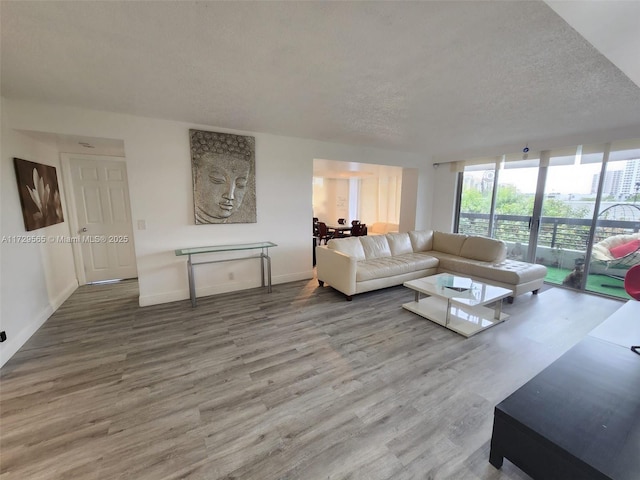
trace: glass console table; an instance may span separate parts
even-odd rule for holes
[[[187,265],[187,269],[190,295],[192,307],[196,307],[196,302],[195,279],[193,269],[194,265],[198,265],[256,258],[260,258],[261,268],[261,285],[265,287],[265,264],[266,262],[268,292],[271,293],[271,260],[268,254],[268,248],[278,246],[271,242],[258,242],[254,243],[223,245],[219,245],[200,247],[177,249],[175,251],[175,256],[188,256]],[[200,262],[194,262],[192,256],[202,254],[209,254],[234,251],[243,251],[246,250],[261,250],[260,254],[251,256],[246,256],[204,261]]]

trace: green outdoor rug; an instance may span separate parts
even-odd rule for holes
[[[604,275],[590,274],[587,280],[586,290],[592,292],[624,299],[632,298],[625,292],[623,280]],[[547,267],[548,271],[544,281],[561,286],[563,281],[571,272],[571,270],[552,267]]]

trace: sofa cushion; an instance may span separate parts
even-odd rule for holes
[[[436,250],[433,250],[426,253],[432,256],[439,259],[439,263],[438,270],[440,273],[445,272],[466,274],[470,274],[466,269],[465,265],[475,262],[475,260],[466,259],[457,255],[454,255],[440,252]]]
[[[460,255],[461,248],[467,237],[468,236],[464,234],[448,233],[435,231],[433,234],[433,250],[454,255]]]
[[[334,250],[354,258],[357,260],[365,260],[365,253],[361,242],[359,237],[354,237],[352,238],[348,238],[332,239],[327,243],[327,247],[332,250]]]
[[[386,235],[389,245],[392,257],[393,256],[409,253],[413,253],[413,249],[411,241],[408,233],[391,233]]]
[[[432,250],[433,244],[433,230],[424,230],[422,231],[413,231],[409,232],[409,236],[412,244],[413,252],[423,252]]]
[[[548,270],[542,265],[534,264],[512,260],[505,260],[500,263],[479,261],[440,252],[434,251],[428,253],[439,259],[438,273],[445,272],[474,277],[481,281],[485,280],[503,283],[503,284],[516,285],[544,278]]]
[[[383,257],[391,257],[391,251],[386,235],[378,235],[374,236],[365,236],[357,237],[361,242],[364,251],[365,259],[369,259]]]
[[[501,262],[506,258],[507,250],[506,245],[502,240],[479,236],[470,236],[465,239],[460,251],[460,256],[471,259],[489,262]]]
[[[429,255],[422,253],[409,253],[396,256],[380,257],[359,261],[357,265],[356,278],[357,282],[389,277],[438,267],[438,259]]]
[[[542,265],[512,260],[506,260],[498,264],[488,263],[477,263],[471,267],[471,275],[513,285],[525,283],[540,279],[545,277],[548,269]]]

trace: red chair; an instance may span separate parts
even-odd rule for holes
[[[637,264],[629,269],[625,275],[624,284],[625,289],[628,294],[633,298],[640,301],[640,264]]]

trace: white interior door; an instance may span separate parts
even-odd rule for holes
[[[76,211],[79,244],[87,283],[106,280],[133,278],[137,277],[127,177],[125,162],[100,158],[95,159],[71,156],[69,161]]]

